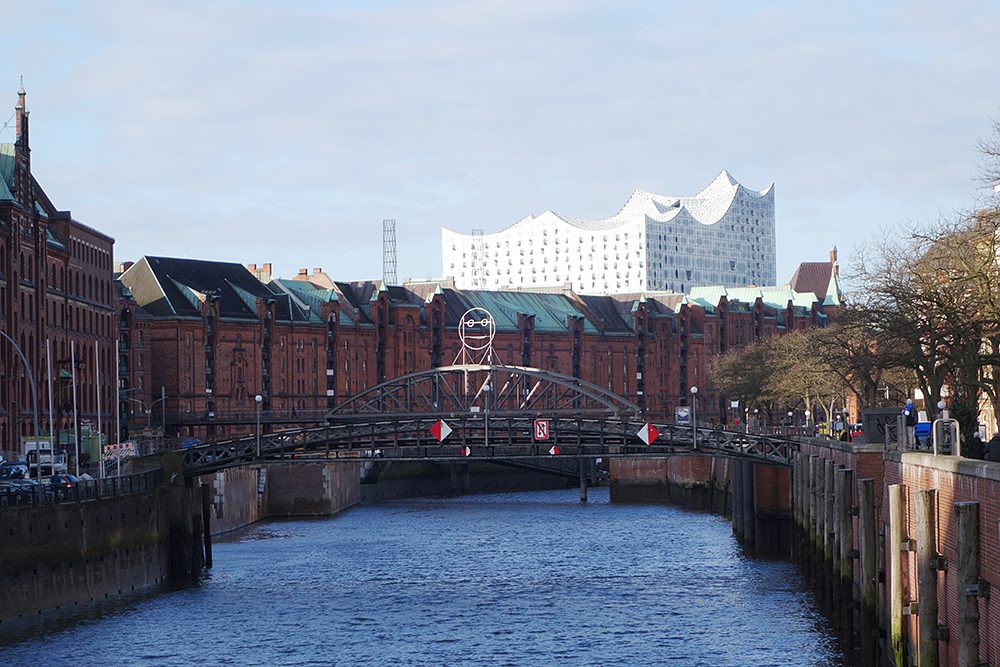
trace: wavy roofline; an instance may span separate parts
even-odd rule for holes
[[[674,196],[660,195],[636,188],[616,214],[607,218],[598,219],[580,218],[565,215],[549,210],[537,215],[530,214],[501,230],[483,236],[495,236],[522,226],[529,225],[537,221],[557,221],[579,229],[591,231],[602,231],[613,230],[646,218],[660,222],[667,222],[685,214],[698,223],[709,226],[718,222],[727,214],[738,197],[753,199],[762,199],[773,196],[774,183],[759,191],[746,188],[724,169],[705,187],[693,196]],[[443,227],[443,231],[459,236],[468,237],[472,236]]]

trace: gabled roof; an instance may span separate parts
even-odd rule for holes
[[[241,264],[215,261],[145,256],[121,275],[120,280],[132,293],[138,304],[151,314],[158,317],[201,317],[201,302],[210,296],[218,298],[220,317],[238,319],[257,320],[256,299],[274,300],[276,319],[287,321],[304,321],[310,319],[310,313],[294,302],[288,295],[263,284]]]
[[[842,301],[842,293],[840,287],[836,262],[831,260],[830,262],[804,262],[799,265],[790,281],[790,286],[798,292],[810,292],[816,295],[818,301],[824,305],[840,305]]]

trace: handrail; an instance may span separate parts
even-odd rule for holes
[[[54,487],[50,484],[43,484],[16,490],[4,489],[0,491],[0,510],[17,507],[62,504],[86,502],[105,498],[132,495],[154,490],[161,485],[163,477],[161,467],[142,472],[123,476],[86,480],[79,480],[73,487],[66,489]]]

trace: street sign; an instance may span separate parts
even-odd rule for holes
[[[650,445],[659,437],[660,433],[652,424],[646,423],[636,434],[647,446]]]
[[[536,419],[534,422],[534,434],[535,440],[547,440],[549,437],[549,420],[545,419]]]
[[[559,455],[561,450],[556,446],[552,446],[548,451],[549,454],[555,456],[555,455]]]
[[[471,449],[468,447],[464,447],[460,449],[461,456],[462,455],[468,457],[471,453]]]
[[[449,425],[440,419],[432,425],[429,430],[434,437],[440,442],[447,438],[452,431]]]
[[[675,409],[675,422],[679,425],[691,425],[691,414],[689,406],[677,406]]]

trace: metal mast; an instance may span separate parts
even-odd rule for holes
[[[396,225],[395,219],[383,219],[383,284],[394,286],[398,284],[397,275]]]

